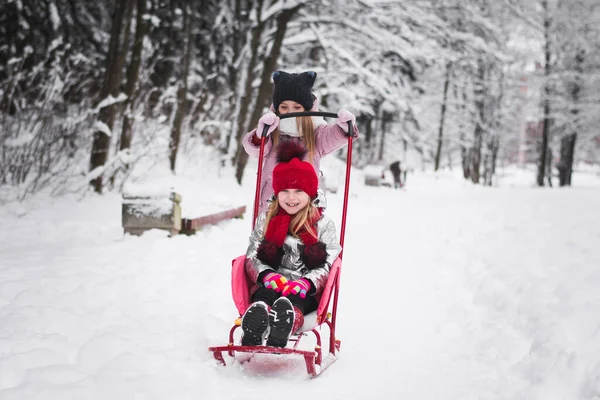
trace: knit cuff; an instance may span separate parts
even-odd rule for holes
[[[261,142],[261,138],[258,137],[256,132],[255,134],[251,136],[251,140],[250,140],[252,144],[256,146],[260,146]]]
[[[271,269],[266,269],[263,271],[258,275],[256,283],[260,286],[263,286],[264,277],[268,274],[270,273],[274,273],[277,272]]]
[[[310,288],[308,292],[306,293],[309,295],[314,295],[316,292],[316,287],[314,283],[308,278],[304,277],[300,279],[302,279],[306,280],[309,284]]]

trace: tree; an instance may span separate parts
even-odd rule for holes
[[[183,52],[182,56],[183,60],[183,68],[179,79],[177,93],[177,101],[171,131],[169,146],[170,154],[169,158],[171,171],[175,172],[176,161],[181,135],[181,130],[182,124],[187,108],[188,79],[190,62],[192,55],[192,47],[191,28],[192,24],[191,17],[191,11],[189,5],[183,6],[183,29],[184,33]]]
[[[110,143],[116,112],[115,102],[117,101],[122,77],[122,71],[125,62],[121,46],[126,46],[126,44],[121,42],[122,26],[126,10],[132,6],[134,0],[117,0],[115,3],[109,48],[106,59],[105,79],[100,94],[98,102],[99,113],[91,151],[90,164],[90,171],[94,171],[95,177],[91,180],[91,184],[96,192],[102,193],[103,187],[103,174],[101,169],[105,164],[108,158]]]
[[[590,55],[595,54],[591,49],[597,48],[599,32],[597,26],[600,19],[600,6],[596,1],[590,0],[567,1],[561,0],[542,0],[530,3],[517,3],[509,0],[505,0],[515,15],[538,33],[541,44],[544,73],[544,80],[542,84],[542,134],[539,148],[536,181],[539,186],[544,186],[545,179],[551,186],[552,143],[560,142],[560,159],[557,165],[560,185],[566,185],[570,183],[576,148],[582,135],[586,138],[589,145],[597,134],[598,114],[595,110],[600,102],[598,95],[597,72],[599,68],[598,59]]]
[[[548,164],[551,160],[548,159],[549,149],[549,136],[551,119],[550,114],[550,98],[551,92],[549,79],[551,74],[551,47],[550,40],[551,18],[548,2],[548,0],[541,0],[543,12],[544,53],[544,74],[545,78],[543,102],[543,114],[542,137],[539,153],[537,180],[538,186],[544,186],[544,180],[546,172],[548,168]],[[550,177],[548,177],[551,184]]]
[[[133,116],[136,104],[136,96],[137,92],[136,88],[138,84],[139,74],[142,62],[142,58],[143,42],[148,30],[148,24],[145,19],[146,9],[146,0],[137,0],[136,7],[136,27],[131,59],[127,69],[126,76],[125,94],[127,98],[124,103],[126,109],[123,119],[122,128],[119,146],[120,151],[130,148],[133,134]]]
[[[440,166],[440,160],[442,151],[443,139],[443,131],[445,119],[447,105],[448,95],[448,91],[450,80],[450,76],[451,64],[449,61],[446,65],[446,70],[443,88],[443,99],[441,107],[439,130],[438,140],[436,153],[435,158],[434,171],[438,170]]]
[[[84,187],[90,179],[98,192],[104,190],[104,177],[122,178],[117,188],[136,172],[135,163],[169,161],[173,169],[181,162],[181,152],[192,152],[197,144],[214,147],[218,162],[231,155],[237,181],[241,181],[248,157],[239,142],[243,134],[254,127],[270,100],[272,70],[315,70],[319,75],[314,89],[322,110],[331,111],[347,108],[356,114],[362,139],[356,142],[355,166],[415,155],[413,160],[440,168],[462,158],[464,177],[488,185],[493,183],[496,160],[502,157],[511,162],[511,150],[519,140],[517,119],[524,118],[536,126],[545,118],[547,151],[535,156],[546,156],[543,183],[548,184],[550,151],[557,155],[560,184],[569,185],[576,162],[599,160],[600,53],[599,6],[595,0],[538,0],[531,2],[476,0],[422,0],[415,2],[377,2],[369,0],[335,0],[325,3],[314,0],[134,0],[44,0],[0,2],[0,155],[0,185],[14,185],[19,198],[43,187]],[[548,53],[547,74],[522,76],[527,62],[543,64]],[[542,100],[537,102],[518,94],[525,85]],[[545,42],[542,4],[546,4],[549,25]],[[520,114],[529,101],[537,105]],[[123,164],[128,173],[116,176]],[[183,29],[184,11],[189,21]],[[118,130],[120,139],[110,137]]]
[[[599,60],[594,57],[594,48],[600,31],[597,26],[600,19],[600,5],[596,2],[586,0],[569,1],[558,1],[554,28],[555,56],[556,92],[553,102],[556,110],[555,123],[555,132],[560,141],[559,160],[557,164],[559,182],[559,186],[570,186],[578,141],[590,141],[597,133],[598,113],[593,111],[594,105],[599,106],[598,85],[594,85],[594,78],[600,69]]]
[[[298,4],[281,8],[278,12],[274,13],[275,19],[275,32],[273,37],[269,54],[265,56],[262,65],[260,82],[254,107],[249,122],[249,127],[246,128],[248,131],[251,127],[256,126],[265,106],[268,106],[268,100],[272,92],[271,73],[275,70],[279,57],[281,51],[281,47],[286,34],[287,26],[290,21],[304,4],[300,3]],[[241,182],[248,157],[248,155],[239,144],[236,160],[236,178],[239,184]],[[245,131],[241,130],[240,135]]]

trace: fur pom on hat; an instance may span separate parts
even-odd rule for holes
[[[273,106],[276,112],[283,101],[290,100],[294,101],[302,105],[307,111],[311,109],[314,103],[315,96],[312,93],[312,88],[316,79],[317,73],[312,71],[303,72],[299,74],[295,73],[287,73],[283,71],[275,71],[272,75],[274,83],[273,98]]]
[[[302,161],[307,153],[306,149],[299,143],[291,140],[281,142],[277,151],[277,159],[279,163],[275,167],[273,171],[272,187],[276,196],[281,190],[290,189],[299,189],[304,191],[312,198],[316,197],[318,186],[318,179],[314,167],[308,162]]]
[[[290,162],[293,158],[297,158],[304,161],[307,154],[307,149],[301,144],[292,140],[282,141],[277,150],[276,158],[278,163],[285,163]]]

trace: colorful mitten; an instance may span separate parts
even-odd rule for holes
[[[272,272],[264,276],[263,283],[266,288],[274,290],[275,292],[279,292],[283,290],[285,286],[288,282],[286,278],[280,274]]]
[[[351,120],[354,126],[356,119],[354,115],[349,111],[344,109],[341,109],[338,113],[338,118],[334,121],[336,122],[338,126],[340,126],[343,131],[347,133],[348,131],[348,126],[347,122]]]
[[[282,296],[294,295],[298,295],[302,298],[305,298],[307,294],[311,289],[311,285],[310,281],[304,278],[299,279],[294,281],[288,282],[283,289]]]

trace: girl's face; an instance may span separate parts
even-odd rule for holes
[[[294,101],[290,100],[286,100],[279,104],[278,111],[280,115],[283,114],[290,113],[301,112],[305,111],[304,107],[300,104]]]
[[[310,201],[309,195],[305,192],[299,189],[287,189],[279,192],[277,196],[279,204],[289,215],[294,215],[305,208]]]

